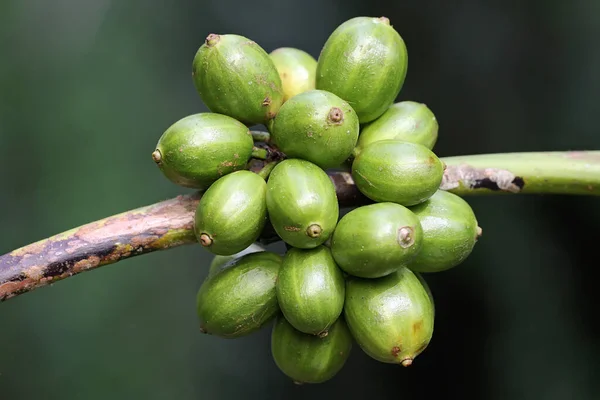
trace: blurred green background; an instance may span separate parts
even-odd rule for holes
[[[387,16],[406,41],[409,53],[408,79],[398,99],[424,102],[435,112],[440,124],[440,138],[435,150],[439,156],[492,152],[600,149],[600,134],[597,122],[600,111],[600,2],[591,0],[557,1],[329,1],[307,0],[303,2],[222,0],[217,1],[99,0],[1,0],[0,13],[0,253],[113,214],[189,192],[165,180],[149,157],[158,138],[169,125],[187,115],[205,110],[191,81],[191,60],[208,33],[238,33],[254,39],[269,52],[281,46],[300,47],[316,57],[329,34],[343,21],[358,15]],[[194,299],[212,256],[196,245],[135,258],[80,275],[0,304],[0,399],[138,399],[329,398],[333,395],[376,398],[595,399],[600,398],[597,290],[592,275],[598,265],[597,248],[600,208],[598,199],[562,196],[469,198],[485,234],[471,257],[459,268],[427,277],[437,303],[436,331],[429,347],[409,369],[380,363],[367,358],[356,345],[346,367],[327,384],[297,387],[280,372],[271,360],[268,329],[234,342],[199,334]]]

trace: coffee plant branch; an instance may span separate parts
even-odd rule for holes
[[[600,195],[600,151],[572,151],[570,152],[546,152],[504,153],[446,157],[441,159],[447,166],[440,189],[448,190],[458,195],[482,195],[508,193],[545,194]]]
[[[196,243],[193,226],[194,215],[201,193],[193,193],[153,204],[96,221],[23,247],[0,257],[0,302],[74,275],[135,256],[188,244]],[[441,158],[447,167],[440,188],[462,196],[518,193],[541,194],[600,195],[600,151],[512,153],[458,156]],[[333,171],[328,173],[335,186],[341,207],[352,207],[370,202],[356,188],[349,171]],[[277,240],[272,227],[268,224],[260,240],[264,243],[269,243]],[[268,160],[253,160],[249,168],[258,173]]]

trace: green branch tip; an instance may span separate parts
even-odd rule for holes
[[[544,194],[600,195],[600,151],[572,151],[568,152],[539,152],[505,153],[442,157],[441,159],[447,166],[440,188],[462,196],[473,195],[483,195],[507,193]]]

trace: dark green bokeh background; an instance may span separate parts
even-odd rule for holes
[[[282,46],[300,47],[316,57],[327,37],[340,22],[358,15],[388,16],[406,41],[410,58],[407,80],[399,98],[426,102],[440,121],[440,138],[435,150],[440,156],[491,152],[599,149],[600,79],[600,3],[592,0],[558,1],[363,1],[300,2],[221,0],[217,1],[99,0],[2,0],[0,10],[0,253],[97,219],[187,192],[164,179],[149,156],[162,131],[181,117],[205,110],[191,82],[191,60],[208,33],[238,33],[252,38],[269,51]],[[199,334],[194,307],[196,290],[206,274],[211,255],[196,245],[135,258],[88,272],[0,304],[0,399],[136,399],[329,398],[333,395],[379,398],[592,399],[600,397],[597,292],[592,276],[597,264],[599,199],[564,196],[469,198],[485,234],[472,255],[460,268],[427,277],[437,302],[436,332],[429,347],[410,368],[381,364],[366,357],[356,345],[344,370],[327,384],[297,387],[281,374],[270,358],[269,329],[235,342]]]

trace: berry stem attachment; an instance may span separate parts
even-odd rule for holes
[[[252,152],[252,158],[261,160],[265,160],[269,157],[269,153],[267,149],[261,148],[254,146]]]
[[[258,142],[269,143],[270,141],[270,134],[269,132],[259,131],[250,131],[253,138],[254,142]]]
[[[267,180],[269,176],[273,169],[280,161],[272,161],[268,163],[264,165],[264,166],[261,170],[257,172],[258,175],[264,179]]]

